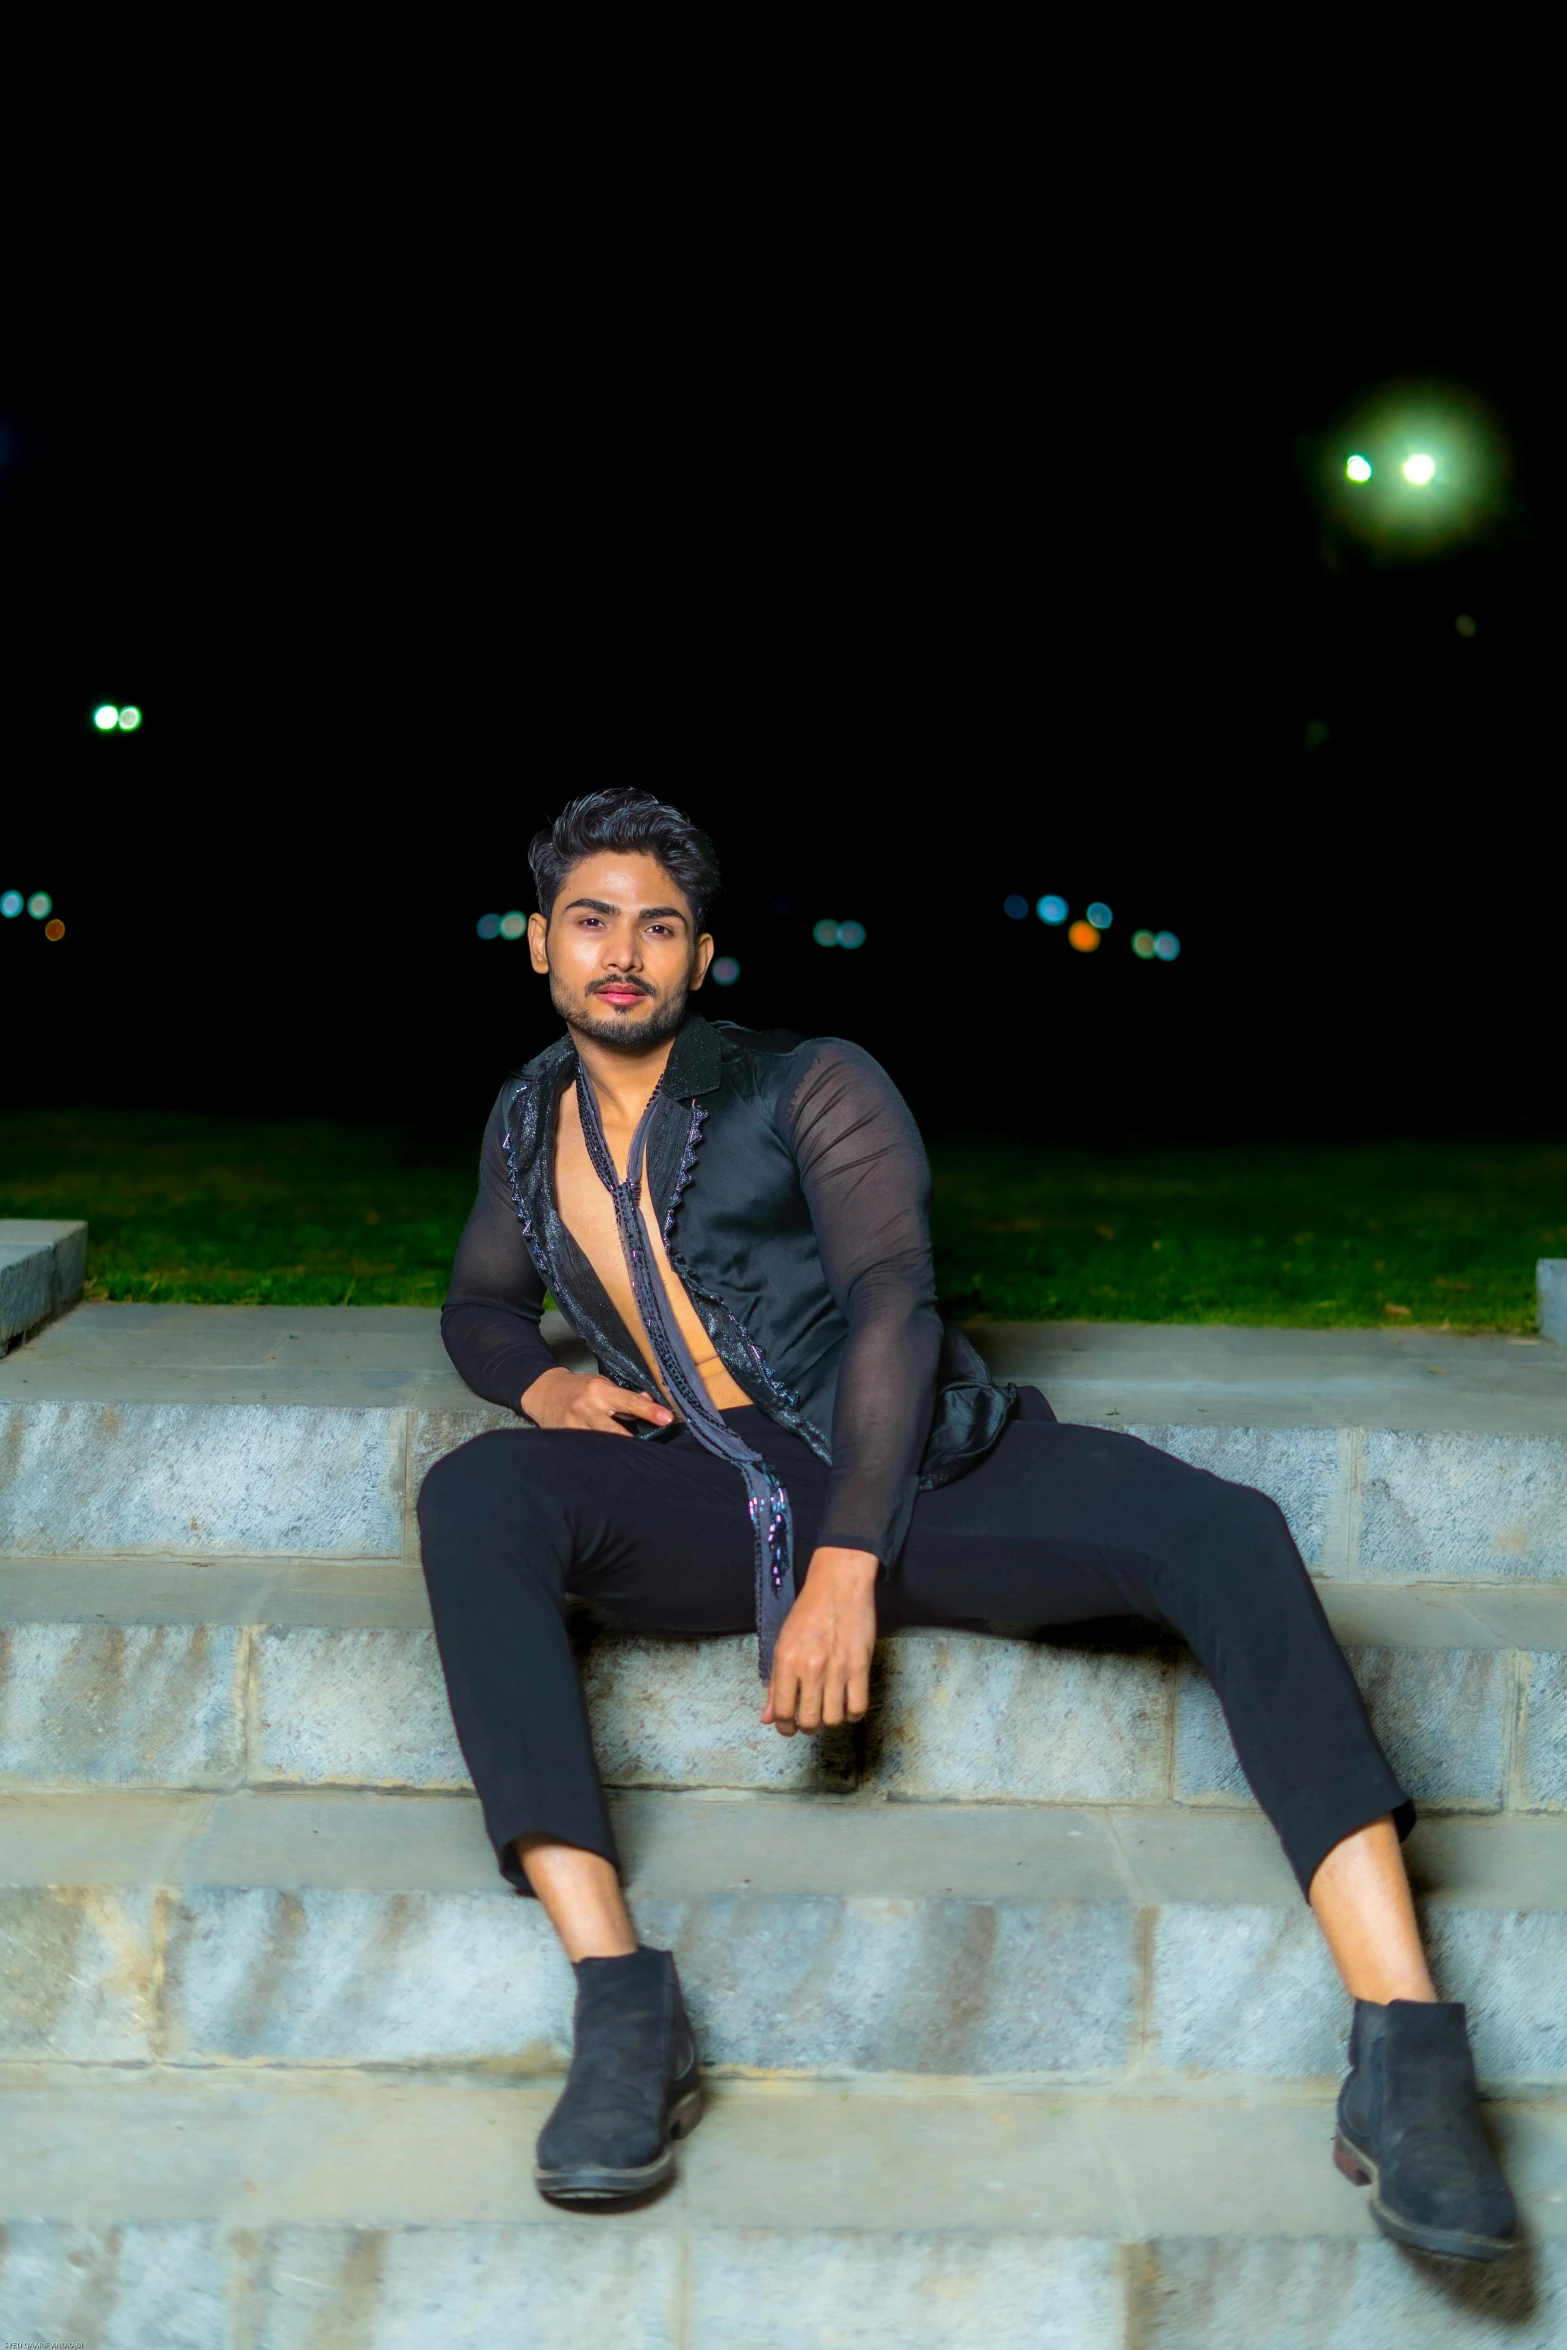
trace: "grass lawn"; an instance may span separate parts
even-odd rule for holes
[[[1419,1324],[1528,1333],[1535,1325],[1534,1259],[1567,1252],[1567,1148],[1463,1143],[1158,1149],[1105,1154],[973,1139],[934,1146],[937,1273],[945,1306],[964,1317],[1226,1322],[1302,1326]],[[89,1296],[112,1300],[438,1305],[445,1291],[454,1243],[472,1198],[479,1135],[319,1122],[262,1122],[149,1112],[0,1111],[0,1216],[85,1216],[90,1222]]]

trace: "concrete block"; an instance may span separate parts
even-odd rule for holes
[[[1477,2069],[1483,2082],[1494,2088],[1559,2083],[1567,2073],[1567,2007],[1561,1992],[1567,1980],[1567,1913],[1560,1909],[1502,1909],[1437,1902],[1422,1905],[1436,1978],[1446,1994],[1466,2002]]]
[[[1556,1651],[1526,1655],[1522,1660],[1523,1674],[1522,1711],[1519,1762],[1519,1800],[1525,1809],[1567,1810],[1567,1654]]]
[[[323,2350],[328,2341],[375,2350],[467,2350],[467,2346],[525,2344],[552,2349],[684,2350],[682,2245],[672,2230],[604,2229],[558,2217],[524,2224],[371,2229],[294,2226],[269,2229],[260,2243],[252,2290],[261,2316],[254,2350]]]
[[[1540,1334],[1557,1345],[1567,1347],[1567,1258],[1537,1260],[1537,1290]]]
[[[1167,1655],[1082,1649],[966,1633],[910,1631],[883,1644],[872,1712],[867,1724],[867,1778],[877,1789],[906,1798],[1115,1803],[1162,1801],[1168,1793],[1173,1666]]]
[[[343,2060],[364,2063],[510,2061],[520,2070],[558,2070],[569,2054],[573,1977],[540,1910],[509,1892],[432,1894],[310,1887],[294,1892],[258,1887],[193,1886],[173,1900],[164,1987],[170,2054],[202,2061],[246,2056],[281,2061]]]
[[[7,2340],[38,2350],[47,2345],[91,2345],[91,2350],[230,2350],[251,2350],[254,2338],[240,2322],[229,2295],[228,2259],[221,2229],[214,2223],[95,2225],[16,2219],[0,2226],[0,2300]]]
[[[84,1284],[88,1227],[85,1222],[74,1220],[0,1218],[0,1353],[15,1338],[68,1307],[80,1297]]]
[[[283,1554],[398,1557],[403,1543],[403,1411],[261,1405],[123,1404],[0,1398],[0,1549],[16,1554],[151,1553],[175,1557]]]
[[[962,2235],[890,2228],[884,2231],[745,2231],[702,2233],[693,2240],[688,2350],[737,2350],[738,2345],[787,2341],[793,2350],[822,2350],[855,2343],[897,2345],[899,2350],[1119,2350],[1127,2340],[1124,2266],[1113,2243],[1022,2234]],[[783,2319],[782,2331],[772,2331],[769,2312]]]
[[[606,1785],[828,1792],[852,1789],[858,1774],[858,1746],[852,1729],[786,1740],[759,1721],[765,1690],[757,1675],[755,1637],[696,1641],[627,1636],[604,1637],[593,1644],[583,1674],[600,1774]]]
[[[1365,1433],[1357,1573],[1369,1580],[1433,1579],[1487,1582],[1567,1578],[1567,1436],[1451,1431],[1391,1431],[1372,1428]]]
[[[235,1626],[177,1626],[33,1622],[0,1626],[0,1787],[47,1789],[102,1787],[211,1787],[238,1784],[244,1769],[243,1699],[246,1635]]]
[[[1156,2071],[1189,2075],[1244,2073],[1271,2079],[1334,2076],[1343,2072],[1351,2010],[1313,1919],[1302,1901],[1289,1908],[1240,1903],[1171,1902],[1154,1917],[1150,1963],[1148,2063]]]
[[[46,2058],[108,2063],[147,2061],[152,2055],[156,1995],[155,1896],[145,1889],[60,1885],[0,1886],[0,2054],[7,2058]]]
[[[529,1430],[515,1412],[486,1402],[475,1396],[463,1407],[414,1409],[408,1415],[407,1507],[412,1514],[425,1477],[437,1461],[479,1435],[501,1428],[525,1435]],[[417,1529],[410,1528],[410,1551],[417,1554]]]
[[[1221,1478],[1261,1490],[1280,1505],[1307,1566],[1339,1565],[1332,1555],[1335,1529],[1342,1521],[1340,1498],[1343,1456],[1342,1432],[1332,1427],[1241,1425],[1221,1421],[1194,1425],[1130,1425],[1125,1431]]]
[[[1121,2069],[1130,2059],[1136,2004],[1136,1914],[1128,1904],[719,1894],[697,1903],[638,1898],[637,1917],[646,1939],[676,1951],[691,2017],[707,2062],[753,2069],[983,2073],[1010,2071],[1099,2075]]]
[[[1346,1652],[1374,1727],[1402,1784],[1415,1800],[1439,1806],[1497,1810],[1505,1802],[1508,1725],[1512,1699],[1511,1659],[1495,1650],[1364,1648]],[[1175,1737],[1175,1794],[1183,1801],[1251,1801],[1214,1689],[1194,1659],[1183,1659],[1180,1675]]]
[[[269,1626],[257,1630],[253,1646],[252,1781],[306,1784],[340,1783],[429,1788],[466,1788],[470,1783],[454,1731],[433,1634],[422,1630]]]
[[[1134,2293],[1137,2323],[1126,2338],[1149,2350],[1303,2350],[1498,2350],[1555,2350],[1567,2334],[1567,2266],[1557,2248],[1536,2248],[1484,2267],[1414,2258],[1368,2231],[1358,2238],[1269,2236],[1258,2240],[1216,2232],[1144,2246]]]

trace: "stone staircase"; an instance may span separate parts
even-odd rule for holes
[[[710,2075],[711,2110],[668,2197],[613,2220],[555,2213],[533,2193],[530,2150],[565,2059],[571,1977],[537,1910],[500,1884],[451,1735],[419,1576],[412,1503],[429,1462],[479,1429],[511,1422],[461,1389],[418,1311],[78,1307],[0,1364],[0,2334],[122,2350],[414,2350],[515,2340],[543,2350],[744,2350],[869,2342],[1013,2350],[1560,2343],[1567,2322],[1567,1353],[1548,1344],[1387,1334],[1007,1326],[976,1331],[1001,1376],[1037,1379],[1063,1416],[1122,1427],[1276,1494],[1289,1514],[1392,1756],[1426,1814],[1409,1850],[1445,1986],[1470,2000],[1477,2053],[1530,2231],[1518,2257],[1484,2272],[1423,2262],[1383,2242],[1327,2154],[1348,2009],[1276,1845],[1243,1788],[1207,1683],[1167,1641],[911,1634],[883,1644],[871,1720],[816,1742],[761,1732],[753,1642],[599,1641],[583,1663],[641,1929],[676,1949]]]

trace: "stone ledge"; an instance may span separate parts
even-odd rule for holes
[[[903,1802],[1252,1804],[1211,1686],[1184,1650],[1131,1627],[1031,1638],[911,1630],[881,1643],[870,1717],[861,1728],[786,1741],[761,1726],[754,1639],[598,1638],[582,1667],[601,1774],[611,1787],[863,1793]],[[432,1632],[411,1616],[412,1590],[371,1591],[361,1612],[394,1611],[393,1623],[353,1622],[352,1585],[370,1569],[342,1570],[302,1608],[313,1618],[340,1608],[348,1620],[327,1625],[82,1614],[63,1604],[84,1586],[133,1580],[132,1570],[65,1566],[59,1612],[0,1622],[0,1791],[233,1789],[274,1785],[466,1791]],[[1337,1624],[1341,1634],[1381,1627],[1392,1638],[1347,1646],[1375,1725],[1403,1782],[1423,1808],[1538,1813],[1567,1809],[1567,1591],[1538,1592],[1536,1618],[1555,1608],[1558,1648],[1518,1651],[1490,1640],[1465,1597],[1432,1608],[1426,1594],[1370,1586]],[[266,1597],[265,1570],[231,1581],[240,1600]],[[1401,1645],[1395,1601],[1403,1601],[1420,1639]]]
[[[16,1341],[66,1310],[80,1298],[84,1284],[88,1228],[84,1221],[0,1217],[0,1356]]]
[[[1348,2004],[1271,1835],[1256,1822],[1164,1810],[914,1807],[768,1797],[721,1801],[640,1796],[616,1804],[631,1897],[645,1938],[676,1949],[705,2059],[717,2068],[816,2075],[958,2073],[1171,2088],[1229,2077],[1326,2082],[1341,2068]],[[318,1796],[12,1799],[0,1806],[0,2056],[100,2063],[500,2065],[521,2073],[559,2070],[567,2053],[571,1974],[539,1910],[501,1887],[469,1801]],[[1478,2064],[1493,2089],[1559,2089],[1567,2080],[1567,2024],[1557,1990],[1567,1968],[1567,1823],[1445,1820],[1427,1825],[1410,1852],[1439,1976],[1471,2005]]]
[[[1559,1346],[1567,1348],[1567,1258],[1537,1260],[1537,1292],[1540,1329],[1543,1337]]]

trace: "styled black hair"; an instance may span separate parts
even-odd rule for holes
[[[536,833],[527,851],[540,909],[547,921],[570,868],[586,856],[603,851],[642,852],[654,858],[678,884],[691,906],[696,934],[703,930],[706,912],[721,883],[715,850],[709,837],[682,812],[637,787],[622,786],[599,790],[572,800],[549,827]]]

